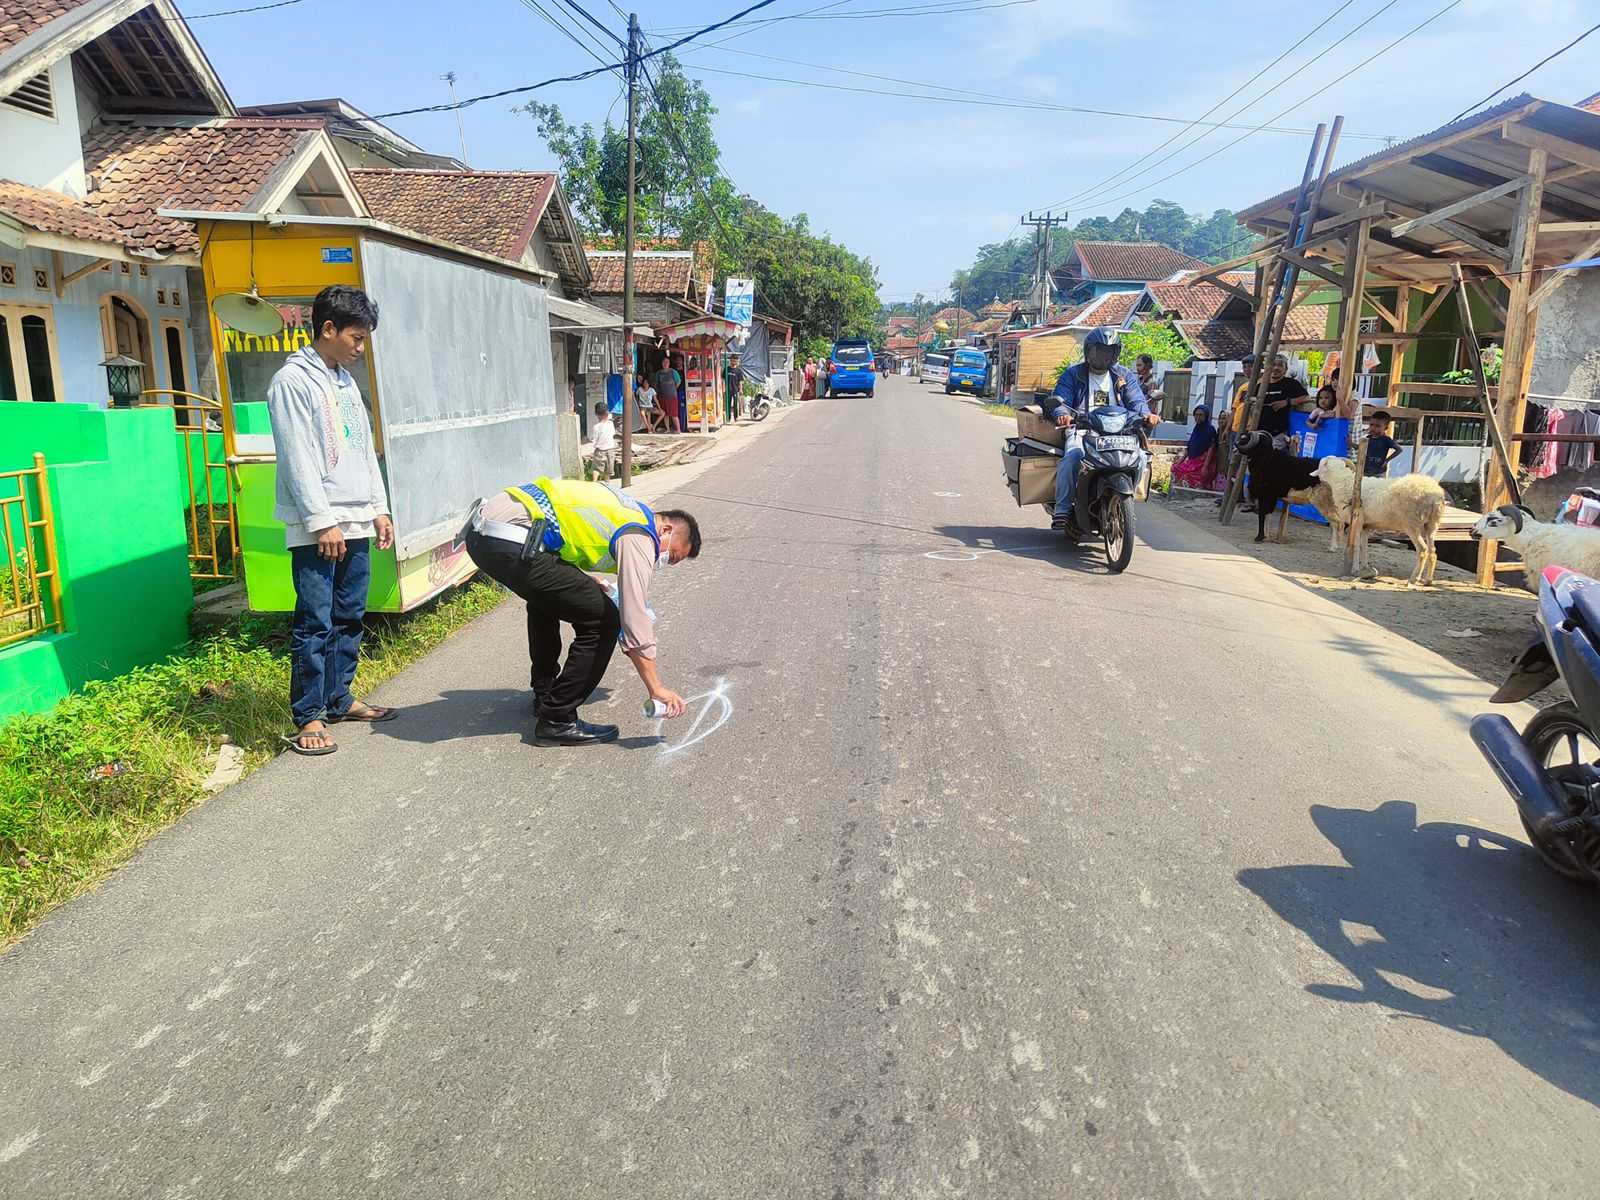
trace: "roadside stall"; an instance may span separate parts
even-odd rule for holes
[[[276,489],[276,462],[265,403],[268,384],[288,353],[311,342],[311,300],[325,285],[348,284],[365,289],[380,308],[380,321],[364,357],[350,368],[370,412],[396,530],[396,544],[388,552],[373,551],[369,611],[407,612],[471,576],[474,567],[456,536],[475,498],[542,475],[559,473],[557,404],[554,391],[546,272],[360,218],[173,212],[198,224],[207,292],[216,302],[211,317],[226,451],[236,487],[240,547],[249,605],[255,611],[292,611],[294,598],[283,524],[272,516]],[[283,324],[280,333],[244,332],[251,297],[275,309]]]
[[[724,350],[736,340],[743,331],[741,326],[722,317],[707,314],[679,322],[657,327],[657,332],[671,353],[682,356],[687,408],[687,430],[697,426],[701,433],[720,426],[723,385],[720,359]]]

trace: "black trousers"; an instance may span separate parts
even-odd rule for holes
[[[556,722],[573,721],[577,709],[600,684],[617,644],[622,621],[617,607],[591,577],[552,553],[536,552],[524,555],[524,546],[469,531],[465,546],[475,565],[526,601],[527,623],[532,687],[541,698],[540,719]],[[564,620],[575,630],[564,668],[560,662],[562,645],[559,625]]]

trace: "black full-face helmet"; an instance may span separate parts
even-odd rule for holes
[[[1083,349],[1085,363],[1089,370],[1098,374],[1107,371],[1117,362],[1120,355],[1120,341],[1117,329],[1106,327],[1098,327],[1090,332],[1085,339]]]

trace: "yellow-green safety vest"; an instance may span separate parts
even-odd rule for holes
[[[586,571],[616,572],[615,544],[618,537],[629,529],[644,529],[650,536],[659,555],[660,541],[653,510],[609,484],[571,480],[554,480],[544,477],[533,482],[504,489],[524,506],[535,525],[544,521],[544,548],[558,553],[560,558]]]

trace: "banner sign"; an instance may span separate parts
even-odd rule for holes
[[[724,317],[743,326],[749,326],[753,319],[754,280],[749,278],[729,278],[725,280],[724,293]]]

